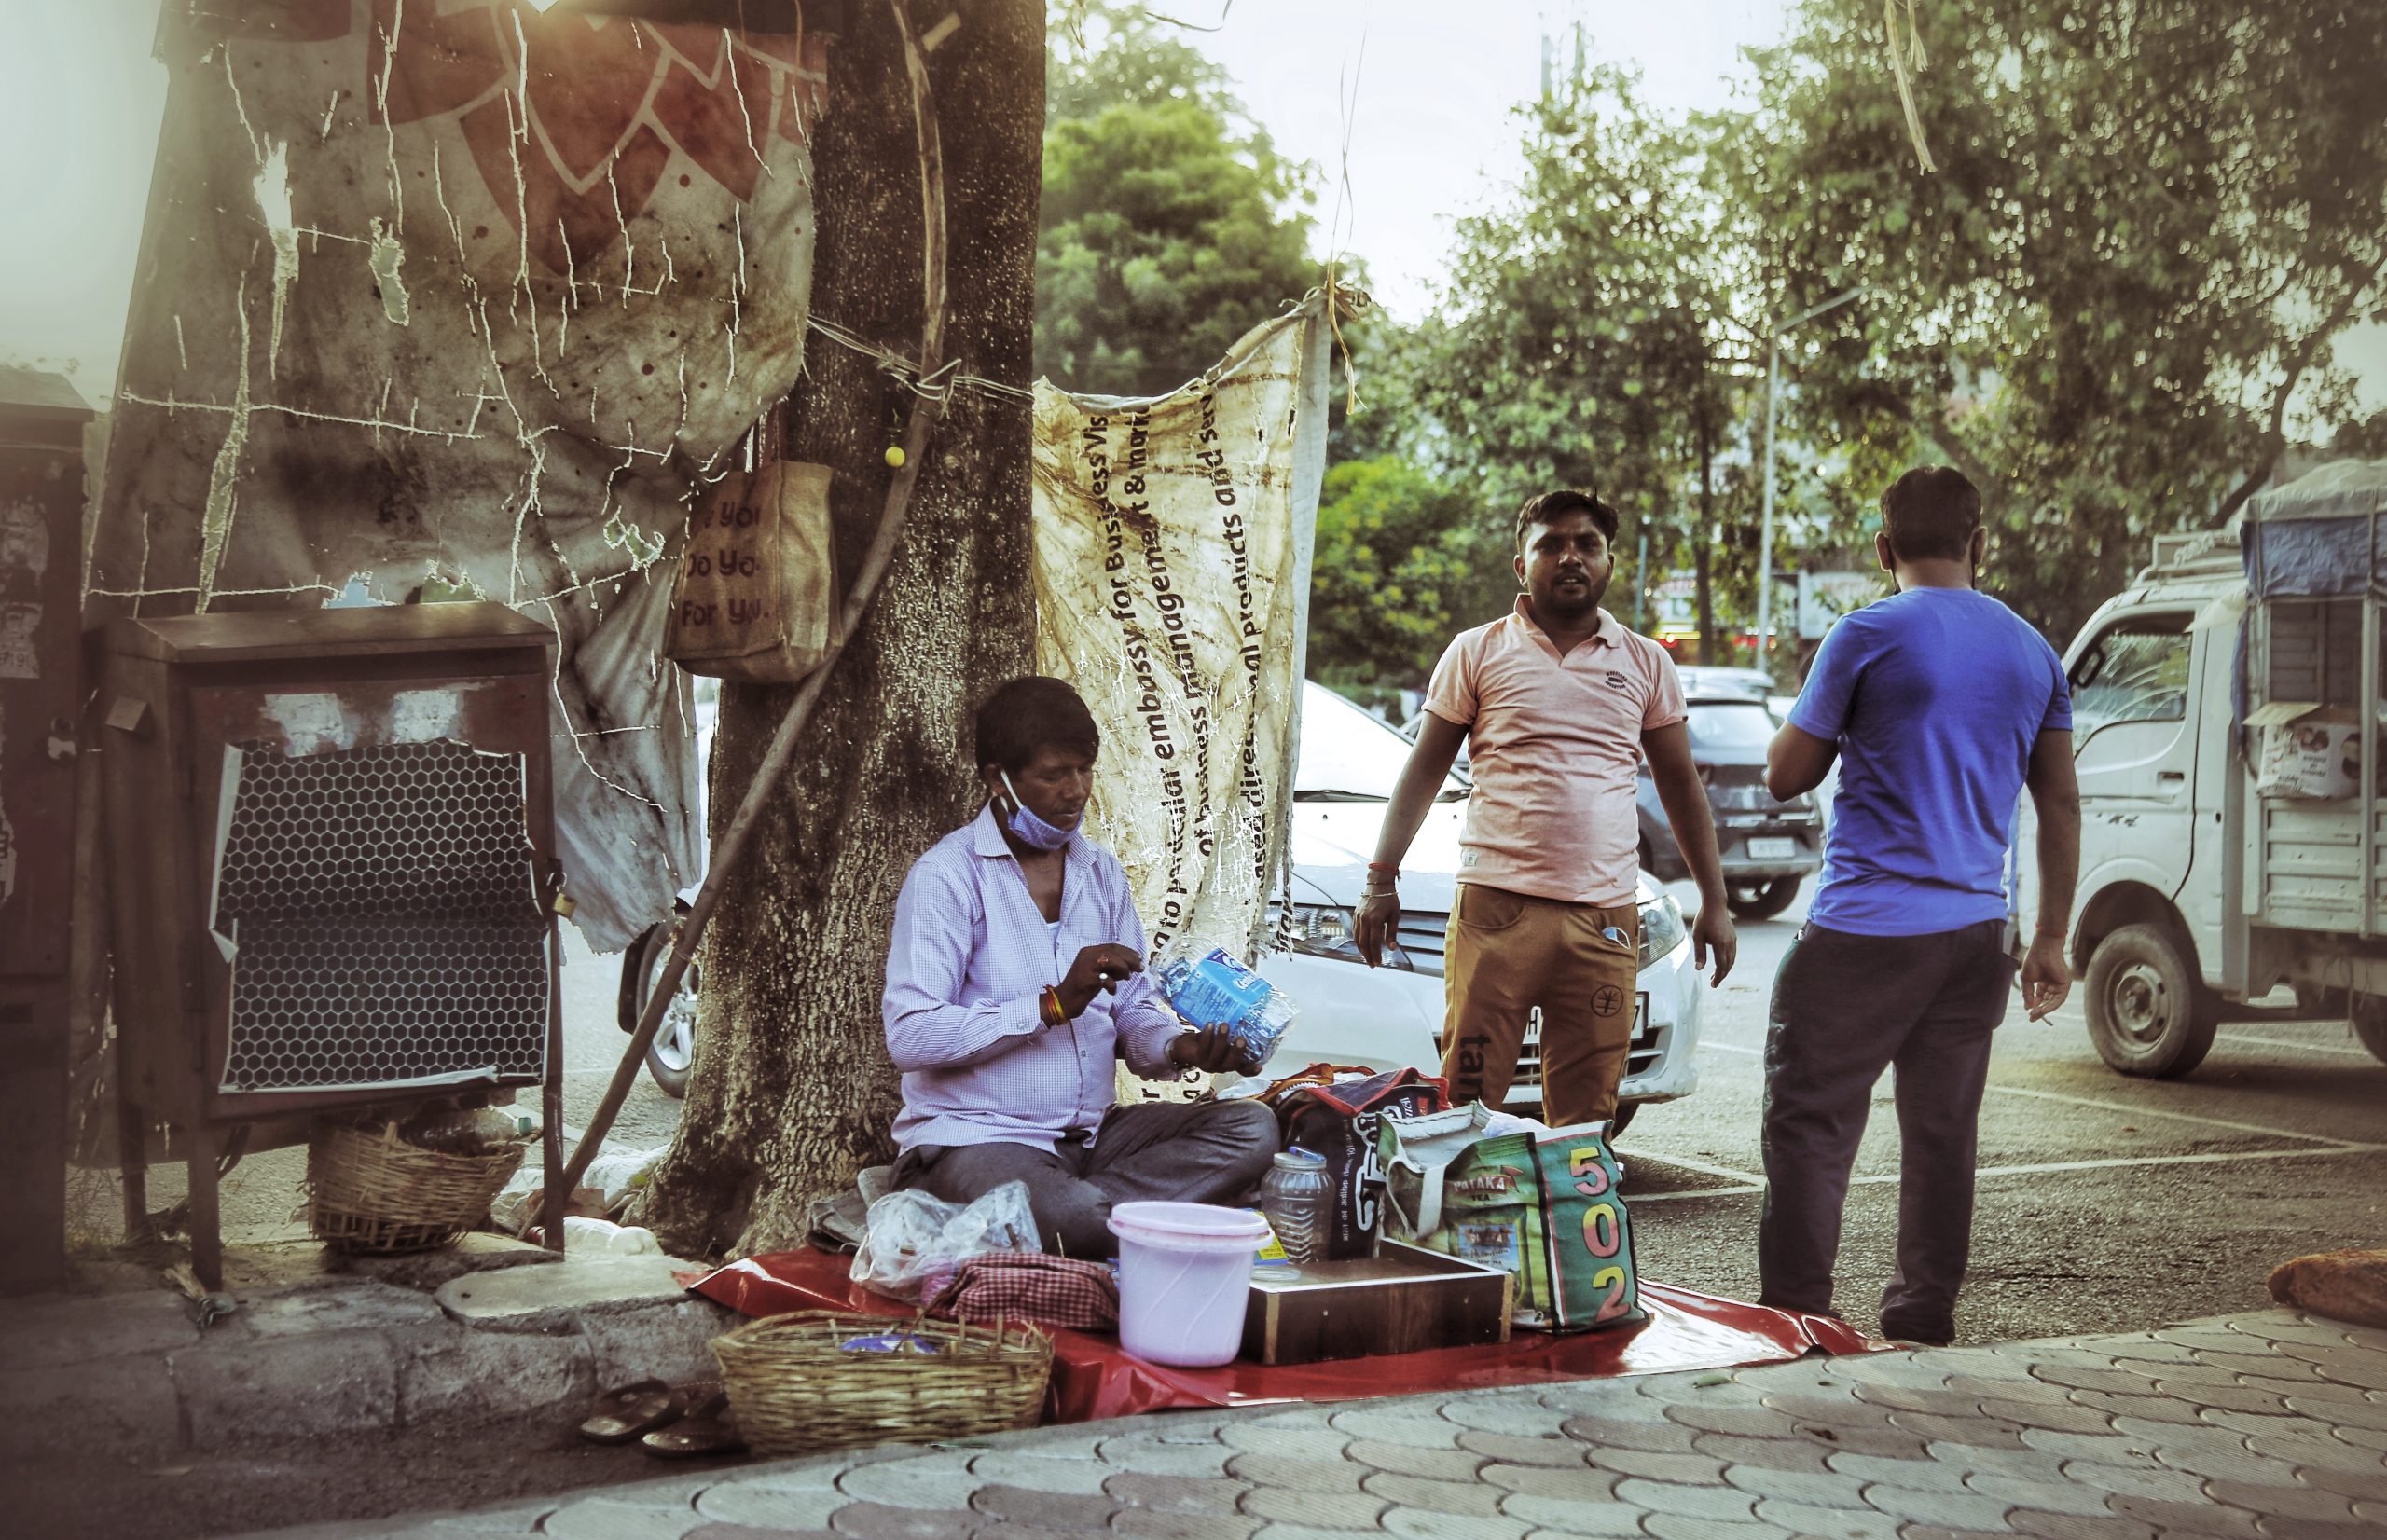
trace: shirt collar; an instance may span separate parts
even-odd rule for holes
[[[1597,610],[1598,628],[1587,640],[1587,644],[1601,647],[1621,647],[1621,628],[1611,613],[1603,607]],[[1547,634],[1531,616],[1527,595],[1520,594],[1515,599],[1512,610],[1513,618],[1528,635],[1554,648],[1554,643],[1550,643]]]

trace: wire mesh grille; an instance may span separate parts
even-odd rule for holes
[[[220,851],[214,929],[235,941],[227,1092],[407,1085],[493,1073],[502,1079],[535,1079],[544,1071],[549,979],[532,859],[524,821],[524,759],[439,740],[290,757],[266,745],[241,745],[227,771],[234,796]]]

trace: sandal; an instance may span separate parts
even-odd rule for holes
[[[681,1418],[687,1409],[685,1396],[658,1379],[647,1379],[620,1386],[597,1396],[579,1429],[581,1437],[598,1444],[623,1445]]]
[[[648,1455],[663,1459],[681,1459],[746,1451],[747,1443],[738,1431],[725,1391],[716,1388],[688,1408],[684,1417],[673,1424],[644,1435],[640,1445]]]

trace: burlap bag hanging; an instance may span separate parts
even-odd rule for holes
[[[667,630],[666,653],[692,673],[747,682],[793,683],[801,680],[826,653],[836,622],[839,600],[830,528],[830,467],[781,460],[776,412],[760,424],[753,469],[735,469],[699,497],[693,510]]]

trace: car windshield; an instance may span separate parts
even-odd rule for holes
[[[1707,749],[1761,749],[1769,744],[1775,727],[1773,719],[1762,701],[1741,703],[1691,703],[1687,713],[1690,742],[1696,748]]]
[[[1295,801],[1387,802],[1410,753],[1411,744],[1398,731],[1323,685],[1304,683],[1295,791]],[[1465,783],[1451,776],[1436,800],[1460,801],[1469,794]]]

